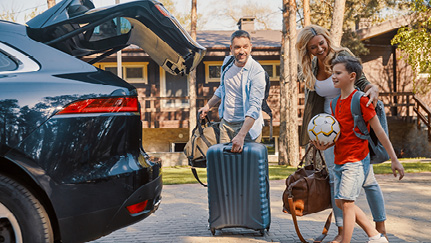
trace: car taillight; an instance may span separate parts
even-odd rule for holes
[[[130,214],[135,214],[140,213],[145,210],[146,207],[148,203],[148,200],[145,200],[145,201],[135,204],[131,205],[126,207]]]
[[[116,97],[112,98],[104,98],[90,99],[78,101],[70,104],[58,113],[56,114],[65,114],[88,113],[101,113],[124,112],[139,112],[138,100],[137,97]]]

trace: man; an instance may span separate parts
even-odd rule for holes
[[[241,152],[245,141],[250,142],[252,141],[257,142],[261,142],[261,134],[264,123],[261,110],[262,102],[265,90],[265,72],[261,65],[250,56],[252,46],[249,33],[243,30],[237,30],[231,36],[231,42],[230,49],[235,61],[228,64],[221,74],[221,82],[215,93],[205,106],[200,109],[202,119],[209,111],[209,109],[221,101],[218,112],[221,119],[220,128],[220,143],[232,142],[232,152]],[[224,59],[224,65],[232,57],[229,56]]]

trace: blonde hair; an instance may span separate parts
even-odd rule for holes
[[[317,25],[310,25],[305,27],[298,33],[297,38],[296,47],[298,59],[298,63],[300,64],[305,82],[306,87],[311,90],[314,90],[316,80],[312,68],[312,63],[313,55],[308,51],[307,46],[309,42],[314,36],[321,35],[324,37],[327,42],[328,48],[328,54],[324,60],[324,72],[329,75],[333,74],[332,73],[331,64],[331,60],[334,58],[335,54],[343,50],[345,50],[351,53],[347,48],[340,47],[335,45],[330,35],[329,31],[324,28]]]

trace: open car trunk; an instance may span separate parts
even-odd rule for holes
[[[155,0],[140,0],[96,9],[90,0],[63,0],[51,8],[27,22],[27,30],[29,37],[77,57],[99,54],[100,55],[88,62],[93,63],[132,44],[139,46],[158,64],[171,74],[186,74],[195,68],[205,55],[206,49],[195,42],[173,16],[165,9],[161,3]]]

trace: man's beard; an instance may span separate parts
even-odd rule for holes
[[[237,58],[238,54],[237,56],[233,56],[235,57],[235,61],[238,63],[240,63],[245,64],[247,61],[249,56],[247,55],[243,55],[246,57],[244,61],[241,61]]]

